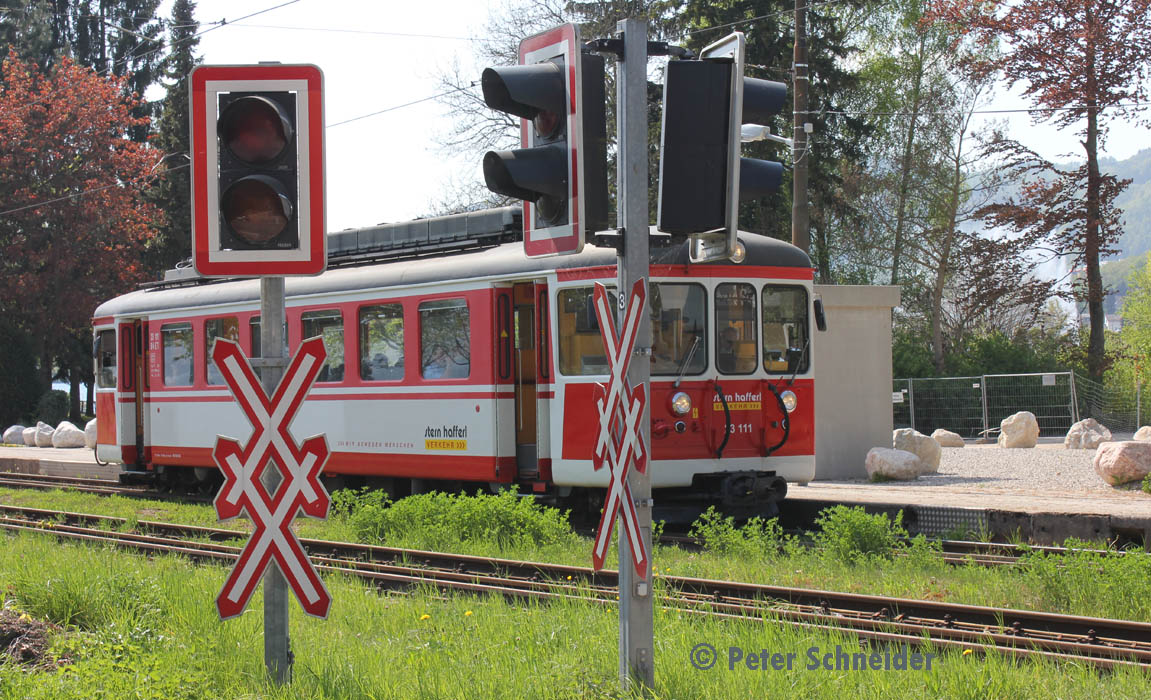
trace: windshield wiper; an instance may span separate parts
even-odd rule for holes
[[[693,343],[684,359],[682,363],[676,380],[673,385],[674,388],[678,388],[699,344],[701,339],[701,335],[696,333],[694,337]]]

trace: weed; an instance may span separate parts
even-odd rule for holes
[[[891,558],[901,539],[909,537],[902,525],[903,512],[899,510],[893,522],[886,514],[869,514],[861,507],[850,507],[838,505],[821,512],[814,522],[821,528],[813,537],[817,545],[828,555],[841,560],[850,561],[869,556]]]
[[[1141,486],[1143,492],[1146,493],[1151,494],[1151,473],[1149,473],[1143,478]]]
[[[736,527],[734,517],[724,516],[712,506],[694,522],[689,534],[701,540],[705,549],[723,555],[750,556],[776,555],[783,548],[786,538],[777,519],[765,520],[759,517],[752,518],[741,527]]]

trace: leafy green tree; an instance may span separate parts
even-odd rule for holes
[[[1137,381],[1143,381],[1151,367],[1147,366],[1151,359],[1151,253],[1147,257],[1143,265],[1136,267],[1128,278],[1127,283],[1128,291],[1123,301],[1121,314],[1125,324],[1120,332],[1121,338],[1128,347],[1136,367]]]

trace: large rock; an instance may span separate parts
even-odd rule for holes
[[[36,447],[36,441],[37,427],[29,427],[24,429],[23,434],[23,440],[25,445],[31,447]]]
[[[941,447],[965,447],[965,443],[963,439],[959,434],[940,428],[934,431],[930,437],[934,439]]]
[[[1101,443],[1112,441],[1112,432],[1093,418],[1087,418],[1072,425],[1065,437],[1064,446],[1069,449],[1096,449]]]
[[[24,445],[23,432],[26,428],[21,425],[13,425],[4,431],[2,438],[2,442],[6,444],[19,445]]]
[[[85,441],[85,446],[90,449],[95,449],[97,442],[98,429],[97,428],[97,419],[95,417],[87,423],[84,431]]]
[[[54,430],[51,441],[52,446],[56,448],[80,448],[85,447],[85,433],[75,425],[68,421],[62,421]]]
[[[1104,481],[1114,486],[1135,481],[1141,481],[1151,470],[1151,441],[1119,441],[1117,442],[1103,442],[1097,449],[1094,460],[1094,468]]]
[[[35,445],[38,447],[52,447],[52,437],[55,431],[50,425],[42,422],[38,422],[35,431]]]
[[[932,438],[909,428],[893,430],[893,449],[914,453],[922,462],[922,473],[938,473],[942,451],[940,444]]]
[[[1134,435],[1134,440],[1151,440],[1151,426],[1143,426],[1138,429]]]
[[[1021,411],[1002,420],[1000,425],[1001,431],[997,441],[999,447],[1012,448],[1032,448],[1036,446],[1040,430],[1035,415],[1028,411]]]
[[[869,478],[875,479],[878,474],[878,478],[897,480],[915,480],[923,471],[924,467],[921,459],[913,453],[902,450],[878,447],[870,449],[866,458],[865,465]]]

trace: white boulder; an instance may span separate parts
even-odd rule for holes
[[[1000,427],[1001,431],[997,441],[999,447],[1012,448],[1032,448],[1036,446],[1040,430],[1035,415],[1028,411],[1021,411],[1002,420]]]
[[[13,425],[4,431],[2,438],[2,442],[6,444],[20,445],[24,445],[23,436],[23,432],[26,428],[21,425]]]
[[[1138,429],[1134,435],[1134,440],[1151,440],[1151,426],[1143,426]]]
[[[29,427],[24,429],[23,434],[23,440],[25,445],[31,447],[36,447],[36,441],[37,427]]]
[[[68,421],[62,421],[54,430],[51,443],[54,448],[80,448],[85,446],[85,434],[75,425]]]
[[[86,425],[84,432],[85,446],[90,449],[95,449],[97,442],[97,437],[98,433],[97,428],[97,419],[93,418]]]
[[[42,422],[38,422],[35,431],[35,445],[38,447],[52,447],[52,437],[56,429],[49,425]]]
[[[941,447],[964,447],[965,443],[962,437],[958,434],[954,432],[939,428],[934,431],[930,437],[934,439]]]
[[[909,428],[893,430],[893,449],[914,453],[922,462],[922,473],[938,473],[942,451],[940,444],[931,437]]]
[[[1141,481],[1151,470],[1151,441],[1118,441],[1116,442],[1105,442],[1098,446],[1093,462],[1096,472],[1109,484],[1115,486],[1134,481]]]
[[[869,450],[866,459],[865,465],[869,478],[874,480],[878,478],[896,480],[915,480],[923,471],[924,467],[921,459],[913,453],[901,450],[877,447]]]
[[[1112,441],[1112,432],[1093,418],[1087,418],[1072,425],[1065,437],[1064,446],[1068,449],[1096,449],[1101,443]]]

